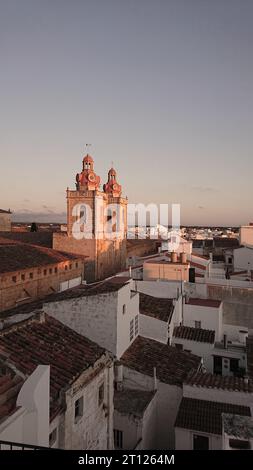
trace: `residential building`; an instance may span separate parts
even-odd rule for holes
[[[244,419],[251,418],[252,414],[251,408],[253,403],[253,386],[251,381],[246,382],[243,378],[227,377],[216,375],[200,373],[190,373],[183,386],[183,397],[177,415],[175,422],[176,450],[222,450],[224,445],[223,429],[223,416],[228,414]]]
[[[42,312],[20,323],[16,323],[11,326],[0,331],[0,360],[14,373],[24,378],[30,376],[39,364],[50,364],[50,405],[49,446],[66,449],[77,449],[104,450],[113,448],[113,360],[111,355],[98,345]],[[31,395],[24,384],[22,398],[28,409],[34,406]],[[42,407],[48,405],[48,398],[46,392],[45,395],[39,395]],[[12,434],[9,433],[5,440],[12,440]],[[19,394],[20,399],[16,404],[23,404]],[[30,442],[34,442],[36,437],[31,438]],[[32,426],[29,433],[33,432]],[[15,432],[13,436],[16,440]]]
[[[33,300],[42,298],[51,293],[59,292],[82,283],[83,278],[84,264],[84,258],[80,256],[58,252],[48,248],[23,243],[0,237],[0,312]]]

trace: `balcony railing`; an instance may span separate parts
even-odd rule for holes
[[[52,448],[26,444],[22,443],[14,442],[10,441],[6,441],[0,440],[0,450],[53,450]]]

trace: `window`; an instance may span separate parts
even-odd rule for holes
[[[65,264],[65,270],[69,269],[68,268],[67,264],[66,266]]]
[[[24,282],[25,278],[25,274],[21,274],[21,278]]]
[[[49,269],[49,274],[52,274],[52,268]]]
[[[70,271],[72,268],[72,264],[70,264],[69,267]]]
[[[122,313],[125,314],[126,312],[126,304],[124,304],[122,308]]]
[[[45,268],[43,272],[45,277],[46,273],[47,275],[47,270]]]
[[[231,359],[230,360],[230,372],[237,372],[239,368],[239,359],[235,359],[233,358]]]
[[[56,441],[57,437],[57,428],[56,428],[50,433],[49,438],[49,446],[52,447]]]
[[[15,276],[13,276],[12,279],[13,282],[17,282],[17,277]]]
[[[130,322],[130,341],[132,341],[134,336],[134,322],[133,318]]]
[[[200,329],[201,327],[201,321],[195,321],[195,328]]]
[[[135,318],[135,336],[139,335],[138,334],[138,315],[136,315]]]
[[[99,406],[101,406],[101,405],[104,401],[104,383],[99,386],[98,401]]]
[[[56,273],[58,272],[58,268],[56,266],[54,269],[55,274]]]
[[[231,257],[228,258],[228,263],[231,264],[232,264],[232,260],[233,261]]]
[[[179,350],[182,350],[183,349],[183,345],[179,343],[175,343],[175,347]]]
[[[29,275],[29,278],[32,279],[33,279],[33,275],[32,271]]]
[[[76,268],[78,268],[78,262],[76,262],[75,265]]]
[[[193,437],[193,450],[209,450],[209,439],[207,436],[199,435],[194,434]]]
[[[117,449],[122,449],[123,447],[123,432],[119,430],[115,429],[114,430],[114,447]]]
[[[82,416],[83,414],[83,397],[80,398],[75,401],[75,420],[76,420]]]

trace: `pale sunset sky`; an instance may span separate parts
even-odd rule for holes
[[[91,143],[90,152],[95,161],[95,170],[104,183],[113,160],[124,193],[131,203],[181,203],[182,224],[231,225],[247,224],[253,216],[253,0],[0,0],[0,101],[1,105],[0,148],[0,208],[13,210],[16,220],[24,220],[29,214],[36,220],[61,220],[66,208],[65,193],[66,187],[75,188],[75,173],[80,172],[86,143]]]

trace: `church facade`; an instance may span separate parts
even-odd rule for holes
[[[54,249],[85,256],[86,257],[84,278],[89,282],[103,279],[121,270],[125,269],[126,263],[127,208],[127,198],[122,197],[122,189],[120,184],[118,183],[116,171],[112,167],[108,173],[108,180],[103,186],[103,190],[100,189],[100,177],[95,173],[93,158],[88,154],[83,158],[82,165],[82,171],[76,175],[76,188],[73,190],[67,189],[66,197],[67,199],[67,232],[63,233],[55,233],[53,239],[53,245]]]

